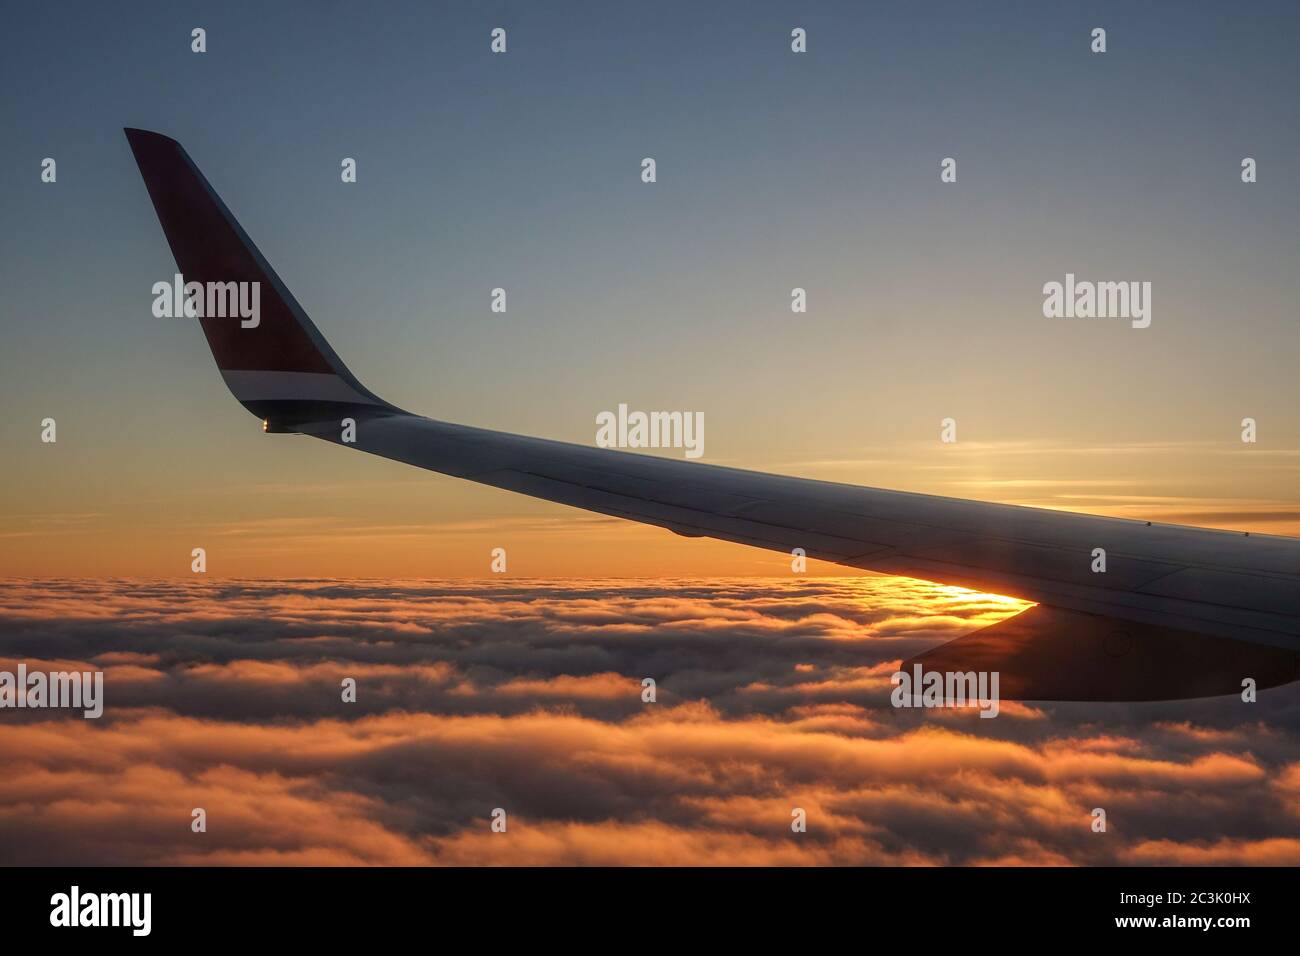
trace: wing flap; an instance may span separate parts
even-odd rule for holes
[[[1001,698],[1016,700],[1071,701],[1158,701],[1242,693],[1244,679],[1254,679],[1258,690],[1281,685],[1300,678],[1300,656],[1296,651],[1166,627],[1140,624],[1104,616],[1039,605],[1012,618],[941,645],[902,663],[903,669],[951,673],[998,672]]]

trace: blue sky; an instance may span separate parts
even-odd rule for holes
[[[150,316],[150,286],[174,269],[120,128],[151,128],[178,137],[357,376],[387,399],[436,417],[591,443],[595,413],[618,406],[703,410],[709,420],[709,461],[960,495],[909,448],[934,443],[940,418],[952,415],[988,455],[961,465],[956,481],[993,479],[1016,470],[987,456],[1024,441],[1074,448],[1234,442],[1241,416],[1254,415],[1272,453],[1300,447],[1295,369],[1299,190],[1287,164],[1300,150],[1296,100],[1300,9],[1291,4],[1109,4],[962,3],[474,4],[277,3],[14,9],[0,60],[3,153],[0,354],[11,513],[117,513],[143,498],[173,497],[178,516],[209,508],[214,489],[310,474],[415,484],[403,468],[269,445],[225,394],[196,329]],[[1124,481],[1132,495],[1279,499],[1296,476],[1286,467],[1244,477],[1206,457],[1176,466],[1196,487],[1181,487],[1159,462],[1111,476],[1102,453],[1041,481]],[[1043,319],[1041,286],[1065,275],[1153,282],[1153,328]],[[532,506],[453,490],[447,481],[396,495],[401,504],[497,518]],[[31,439],[46,414],[63,428],[57,469]],[[808,315],[789,314],[791,287],[808,289]],[[1239,182],[1241,156],[1258,158],[1259,183]],[[487,311],[492,287],[508,289],[508,315]],[[808,29],[808,54],[789,52],[791,27]],[[939,184],[938,162],[958,159],[958,183]],[[489,53],[489,30],[508,30],[509,53]],[[1089,52],[1092,27],[1108,29],[1108,53]],[[39,182],[42,157],[58,159],[58,183]],[[358,159],[357,184],[339,182],[342,157]],[[657,159],[659,182],[639,182],[642,157]],[[207,29],[208,53],[189,52],[192,27]],[[829,474],[818,462],[858,462]]]

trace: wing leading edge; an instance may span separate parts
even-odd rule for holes
[[[166,236],[187,282],[263,281],[273,304],[256,330],[229,319],[200,319],[224,380],[238,399],[273,431],[295,431],[342,445],[341,418],[357,422],[352,448],[448,475],[693,536],[704,536],[785,552],[802,547],[808,556],[850,567],[918,578],[1018,597],[1041,605],[1013,619],[915,658],[933,669],[973,661],[1002,671],[1003,696],[1022,699],[1149,700],[1236,692],[1248,676],[1262,688],[1300,678],[1300,539],[1148,523],[863,487],[769,474],[528,437],[437,421],[401,411],[364,388],[331,349],[178,143],[158,133],[126,131]],[[1107,551],[1106,573],[1092,572],[1095,548]]]

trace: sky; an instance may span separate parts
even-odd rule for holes
[[[703,412],[707,462],[876,486],[1244,530],[1300,533],[1295,301],[1300,189],[1285,165],[1299,148],[1295,5],[1256,3],[1248,17],[1222,4],[728,4],[385,4],[379,14],[356,4],[278,2],[272,5],[160,3],[67,11],[17,6],[7,18],[0,101],[7,146],[0,160],[1,278],[0,575],[187,575],[193,547],[206,548],[210,575],[487,576],[491,548],[506,547],[521,575],[775,574],[781,557],[633,527],[282,435],[267,435],[227,394],[196,327],[151,315],[151,287],[175,268],[120,128],[137,125],[179,138],[353,372],[383,398],[430,417],[592,444],[597,413],[619,407]],[[1042,286],[1065,277],[1152,282],[1152,324],[1044,318]],[[808,53],[789,51],[794,25],[808,30]],[[1241,157],[1257,159],[1258,182],[1240,182]],[[192,27],[207,29],[208,53],[190,52]],[[507,314],[489,311],[492,288],[508,290]],[[507,54],[490,53],[489,32],[507,29]],[[1107,28],[1107,53],[1089,52],[1093,27]],[[807,289],[808,313],[789,311],[793,287]],[[357,159],[358,182],[341,183],[341,158]],[[942,158],[957,159],[957,182],[939,182]],[[1258,421],[1258,442],[1239,441],[1245,416]],[[39,441],[44,417],[57,420],[57,443]],[[640,181],[643,157],[656,158],[657,183]],[[57,182],[40,182],[42,158],[57,160]],[[958,422],[955,444],[938,440],[946,417]]]
[[[176,269],[121,128],[150,128],[178,139],[360,382],[397,406],[443,420],[593,445],[599,413],[619,408],[702,412],[707,463],[934,494],[1259,532],[1300,535],[1299,324],[1300,185],[1288,166],[1300,152],[1300,6],[1290,3],[898,3],[254,2],[25,5],[0,0],[0,290],[0,667],[102,669],[107,689],[104,717],[6,710],[0,742],[0,864],[1098,864],[1300,863],[1300,684],[1231,699],[1108,705],[1002,703],[1000,719],[887,706],[896,662],[1026,608],[1010,598],[816,564],[793,576],[789,556],[632,525],[262,429],[228,394],[194,323],[152,316],[152,286]],[[1043,286],[1066,278],[1151,283],[1151,323],[1044,317]],[[791,808],[807,811],[808,832],[790,833]],[[509,552],[508,574],[489,571],[496,547]],[[192,28],[207,30],[207,53],[190,52]],[[489,51],[493,28],[507,30],[507,53]],[[506,835],[488,827],[495,807],[509,813]],[[807,53],[790,51],[792,28],[807,30]],[[490,311],[493,288],[507,289],[508,312]],[[208,810],[208,832],[190,830],[194,807]],[[1106,53],[1089,51],[1094,27],[1107,30]],[[1242,158],[1257,160],[1258,181],[1241,182]],[[808,312],[791,312],[793,288],[807,290]],[[343,158],[357,160],[357,182],[340,181]]]

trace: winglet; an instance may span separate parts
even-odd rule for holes
[[[218,368],[231,392],[250,411],[267,422],[268,430],[292,430],[295,423],[339,417],[352,411],[396,411],[360,384],[326,341],[177,140],[155,132],[126,127],[125,132],[186,289],[194,289],[189,283],[200,283],[205,293],[199,297],[200,322]],[[252,317],[229,307],[235,295]]]

